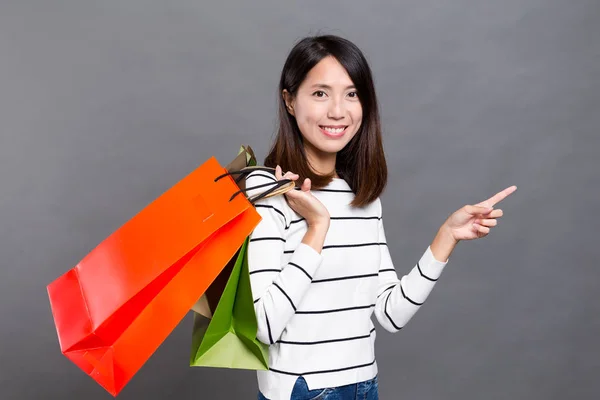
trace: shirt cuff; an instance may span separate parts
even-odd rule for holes
[[[429,245],[425,252],[419,261],[419,266],[421,271],[423,275],[434,280],[438,279],[447,263],[449,262],[449,259],[444,262],[437,260],[434,256]]]
[[[297,247],[292,256],[289,262],[296,264],[301,267],[312,277],[323,260],[323,256],[310,246],[304,243],[300,243]]]

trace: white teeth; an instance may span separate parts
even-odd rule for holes
[[[334,134],[338,134],[344,131],[345,128],[336,128],[322,127],[324,130],[330,133]]]

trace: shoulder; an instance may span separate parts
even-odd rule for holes
[[[376,215],[381,221],[383,214],[383,208],[381,200],[381,197],[377,197],[370,205],[371,208]]]
[[[248,187],[272,182],[276,182],[277,180],[274,174],[267,171],[257,170],[250,173],[246,178],[246,182]]]
[[[254,203],[255,206],[264,217],[264,213],[275,213],[281,216],[286,226],[291,219],[291,210],[285,199],[284,195],[277,195],[275,196],[260,199]],[[246,188],[246,196],[251,197],[270,189],[277,181],[273,173],[265,171],[254,171],[248,175],[245,182]]]
[[[274,174],[267,171],[256,170],[258,171],[254,171],[247,176],[245,180],[245,184],[247,197],[252,197],[260,194],[268,190],[274,186],[278,182]],[[258,201],[257,200],[257,204],[265,201],[269,199],[262,199]],[[278,196],[273,196],[274,198]]]

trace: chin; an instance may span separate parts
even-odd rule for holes
[[[315,147],[320,151],[324,153],[337,153],[343,149],[346,145],[348,143],[342,143],[344,144],[338,143],[323,143],[325,144],[320,144],[316,146]]]

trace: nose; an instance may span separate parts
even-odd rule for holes
[[[336,99],[332,99],[328,110],[328,118],[336,120],[339,120],[344,118],[345,112],[343,101],[341,101]]]

